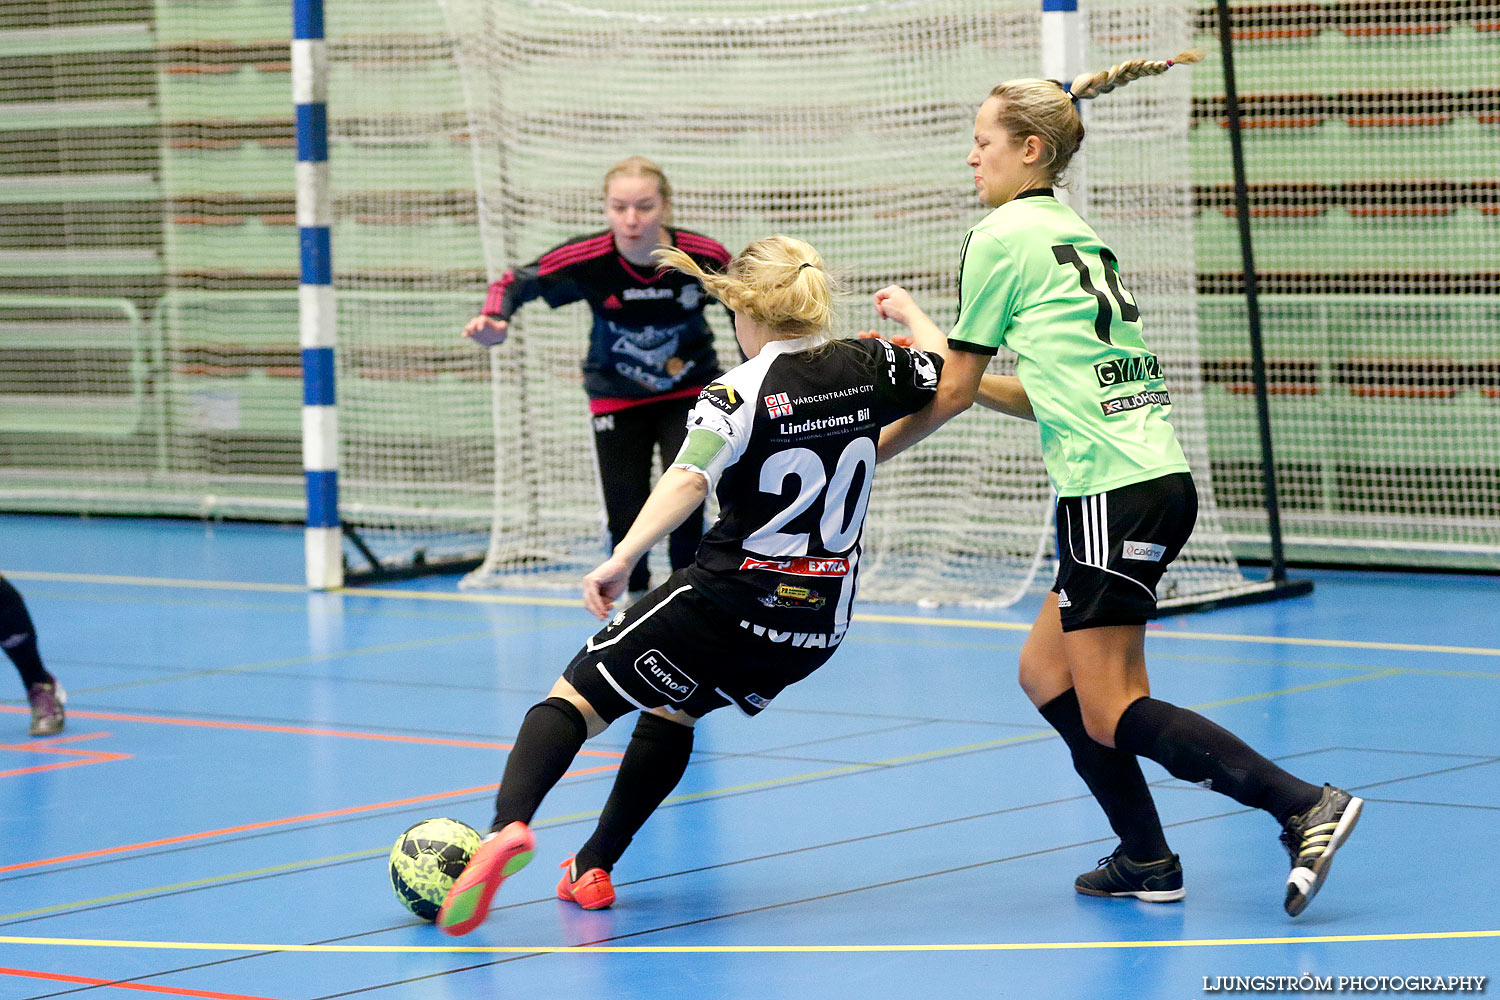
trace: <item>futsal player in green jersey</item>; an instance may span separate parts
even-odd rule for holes
[[[1115,254],[1053,190],[1084,137],[1076,101],[1097,96],[1138,78],[1165,72],[1175,61],[1134,60],[1098,73],[1083,73],[1069,85],[1038,79],[1012,80],[994,88],[978,111],[969,157],[979,199],[994,210],[964,237],[959,318],[946,338],[903,289],[893,285],[875,294],[876,311],[907,326],[917,346],[946,356],[934,403],[882,432],[879,454],[882,461],[921,439],[974,402],[1038,422],[1044,462],[1056,490],[1059,574],[1020,652],[1019,683],[1067,744],[1077,769],[1122,841],[1117,849],[1074,883],[1079,893],[1168,903],[1184,898],[1182,869],[1165,836],[1136,756],[1150,757],[1180,779],[1204,785],[1276,817],[1292,862],[1283,906],[1296,917],[1320,889],[1334,854],[1355,826],[1363,801],[1338,788],[1311,784],[1289,774],[1211,720],[1151,696],[1144,654],[1145,623],[1156,611],[1155,586],[1189,537],[1198,509],[1193,479],[1168,417],[1172,403],[1162,368],[1143,340],[1137,305],[1125,286]],[[985,375],[986,364],[1002,345],[1018,355],[1016,377]],[[1199,53],[1183,53],[1175,62],[1198,61]]]

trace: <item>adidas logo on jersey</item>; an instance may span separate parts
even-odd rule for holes
[[[1058,599],[1057,603],[1059,608],[1067,608],[1071,607],[1072,603],[1065,590],[1060,590],[1058,593]]]

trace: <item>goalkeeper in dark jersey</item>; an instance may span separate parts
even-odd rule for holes
[[[699,507],[715,488],[721,516],[705,538],[695,563],[616,616],[581,649],[546,698],[527,713],[504,769],[492,830],[443,903],[436,922],[450,935],[466,934],[481,922],[501,881],[529,861],[535,845],[528,825],[544,796],[566,772],[585,741],[633,710],[640,715],[595,832],[568,863],[556,894],[587,909],[607,907],[615,898],[609,873],[642,825],[683,776],[692,747],[694,722],[709,711],[730,705],[753,717],[781,691],[819,668],[844,640],[860,568],[861,536],[874,473],[879,428],[926,406],[939,383],[941,357],[876,340],[831,340],[832,284],[814,248],[799,240],[776,235],[753,243],[731,263],[727,275],[708,273],[681,249],[659,251],[659,259],[703,284],[734,311],[736,336],[748,360],[701,391],[691,416],[685,444],[612,556],[585,578],[584,605],[607,619],[640,557]]]
[[[597,461],[608,529],[614,545],[622,539],[650,491],[653,453],[659,451],[664,467],[681,447],[687,414],[700,389],[722,373],[704,312],[710,301],[698,279],[678,271],[659,271],[651,256],[661,246],[676,246],[709,271],[722,271],[730,257],[723,245],[702,235],[671,227],[671,187],[661,167],[642,157],[630,157],[605,174],[604,199],[609,229],[569,240],[526,265],[509,270],[491,286],[482,314],[469,321],[463,335],[486,347],[505,341],[511,318],[522,305],[539,297],[553,308],[584,300],[594,314],[588,350],[582,366],[591,414]],[[671,534],[667,554],[674,570],[691,564],[703,532],[702,511]],[[629,590],[638,595],[648,588],[649,568],[643,557],[630,580]]]
[[[1162,366],[1142,341],[1138,308],[1124,285],[1115,255],[1077,214],[1053,196],[1053,188],[1083,139],[1076,103],[1169,68],[1174,61],[1133,60],[1100,73],[1082,74],[1067,87],[1053,80],[1021,79],[997,86],[978,111],[969,158],[980,200],[995,210],[966,235],[962,257],[959,318],[946,339],[899,286],[876,293],[876,311],[907,325],[917,344],[946,354],[947,361],[934,405],[882,434],[882,460],[915,442],[975,402],[1038,422],[1044,462],[1057,493],[1058,577],[1020,653],[1020,685],[1071,750],[1074,766],[1102,807],[1122,844],[1074,884],[1079,893],[1167,902],[1183,899],[1182,867],[1166,841],[1136,755],[1152,758],[1178,778],[1203,785],[1275,816],[1293,863],[1283,902],[1288,914],[1299,915],[1323,883],[1334,854],[1355,826],[1363,801],[1335,787],[1312,785],[1290,774],[1211,721],[1150,695],[1144,652],[1145,623],[1156,611],[1155,586],[1189,537],[1198,509],[1193,480],[1168,417],[1171,402]],[[986,365],[1001,345],[1017,353],[1017,377],[985,376]]]

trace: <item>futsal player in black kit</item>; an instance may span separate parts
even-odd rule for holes
[[[659,450],[664,467],[681,447],[687,414],[702,387],[722,373],[704,311],[711,300],[695,277],[676,270],[660,271],[650,255],[661,246],[676,246],[708,272],[722,271],[730,259],[727,249],[708,237],[671,227],[671,186],[660,166],[642,157],[631,157],[608,170],[603,185],[608,230],[575,238],[506,273],[491,286],[482,314],[469,321],[463,334],[486,347],[505,341],[511,318],[524,303],[540,298],[553,308],[585,300],[594,314],[588,350],[582,369],[591,412],[599,474],[611,541],[617,546],[649,494],[653,452]],[[691,564],[703,532],[702,511],[673,531],[667,550],[674,570]],[[637,597],[648,588],[649,566],[643,556],[627,588]]]
[[[633,710],[639,719],[594,833],[570,862],[557,891],[560,898],[594,910],[614,902],[609,872],[646,820],[682,778],[691,753],[694,722],[710,711],[730,705],[753,717],[781,691],[819,668],[845,639],[859,571],[862,529],[873,479],[879,428],[927,405],[940,379],[941,357],[876,340],[830,340],[833,288],[817,252],[800,240],[774,235],[753,243],[731,263],[727,274],[710,274],[681,249],[659,251],[659,260],[700,281],[734,312],[737,339],[749,360],[702,390],[692,411],[683,448],[614,552],[584,582],[584,605],[606,619],[641,555],[690,515],[716,486],[721,516],[705,537],[696,561],[614,618],[579,651],[545,699],[528,711],[506,764],[492,830],[447,896],[436,921],[450,936],[468,933],[483,921],[498,885],[530,860],[535,843],[528,825],[545,795],[568,769],[585,741]]]
[[[30,736],[47,736],[59,734],[65,726],[64,702],[66,695],[62,687],[44,665],[40,656],[34,627],[24,601],[18,591],[4,576],[0,574],[0,644],[14,664],[26,689],[31,712]]]

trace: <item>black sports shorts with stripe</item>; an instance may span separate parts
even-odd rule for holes
[[[1175,559],[1190,536],[1197,515],[1198,497],[1190,473],[1176,473],[1091,496],[1058,498],[1056,512],[1059,570],[1053,592],[1057,594],[1063,632],[1093,627],[1143,624],[1155,616],[1157,604],[1155,590],[1168,565]]]
[[[738,618],[703,595],[677,572],[590,638],[562,674],[605,721],[611,722],[631,711],[664,707],[696,717],[730,704],[753,717],[787,686],[810,675],[834,654],[843,634],[777,632]]]

